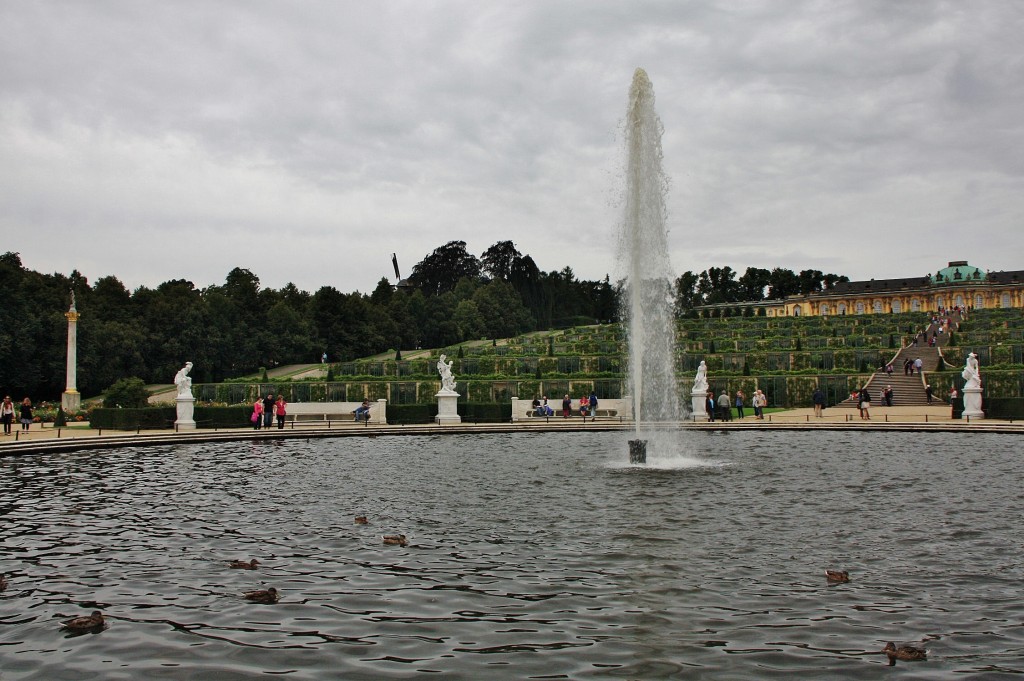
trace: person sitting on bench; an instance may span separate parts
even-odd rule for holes
[[[369,416],[370,406],[367,400],[364,400],[361,406],[354,411],[355,419],[357,422],[361,420],[369,421],[370,414]]]

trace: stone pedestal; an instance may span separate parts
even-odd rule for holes
[[[438,412],[435,421],[441,425],[457,424],[461,423],[461,418],[457,411],[457,402],[460,395],[453,391],[449,391],[441,390],[436,396],[438,403]]]
[[[986,418],[982,409],[982,388],[963,388],[964,410],[962,414],[962,419],[979,420]]]
[[[691,394],[692,401],[691,405],[692,411],[692,417],[695,422],[701,422],[709,420],[706,408],[706,392],[702,391],[693,391]]]
[[[196,423],[193,418],[195,398],[191,396],[184,397],[180,396],[176,398],[177,418],[175,422],[175,426],[177,430],[192,430],[196,429]]]
[[[79,411],[81,404],[81,394],[76,390],[66,390],[62,395],[62,407],[65,413],[73,413]]]

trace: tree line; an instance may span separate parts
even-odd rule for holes
[[[417,262],[405,285],[395,287],[383,276],[371,293],[344,293],[329,285],[309,294],[290,283],[279,289],[263,287],[257,274],[237,266],[228,273],[223,284],[199,288],[191,281],[177,279],[131,291],[111,274],[89,283],[79,272],[43,274],[25,268],[16,252],[0,254],[0,390],[16,398],[57,399],[65,387],[67,323],[65,316],[73,290],[78,311],[77,384],[83,396],[98,394],[121,378],[138,377],[149,383],[168,383],[186,359],[193,362],[195,382],[216,382],[280,365],[315,362],[326,352],[331,363],[404,349],[442,347],[473,339],[510,337],[530,331],[618,321],[621,282],[578,280],[570,267],[543,273],[530,256],[520,253],[511,241],[499,241],[477,257],[467,251],[464,241],[450,241]],[[789,294],[844,279],[814,271],[762,270],[751,268],[741,277],[727,267],[685,273],[674,282],[677,310],[683,315],[702,303],[750,301]]]

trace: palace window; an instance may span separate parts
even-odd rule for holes
[[[1001,297],[1001,308],[1011,308],[1011,299],[1010,294],[1004,293]]]
[[[894,314],[898,314],[902,312],[902,307],[900,301],[894,300],[891,305],[892,311]]]
[[[915,298],[911,302],[911,311],[916,312],[921,311],[921,304],[919,300]]]
[[[974,298],[974,305],[975,309],[984,309],[984,297],[980,294],[976,294]]]
[[[863,302],[857,302],[856,305],[856,314],[863,314],[865,310],[865,306]]]
[[[875,301],[873,304],[873,312],[880,315],[883,311],[883,305],[881,301]]]

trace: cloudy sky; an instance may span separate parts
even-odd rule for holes
[[[44,272],[80,271],[91,281],[113,273],[131,289],[183,277],[200,287],[221,283],[233,267],[249,268],[268,286],[371,291],[382,276],[394,280],[389,256],[396,252],[404,275],[433,248],[461,239],[476,256],[497,241],[510,239],[545,271],[571,266],[578,278],[614,277],[622,159],[621,125],[634,69],[644,67],[653,83],[664,128],[671,257],[676,273],[713,266],[815,268],[860,279],[923,275],[959,258],[986,269],[1024,269],[1024,47],[1024,2],[1004,0],[625,2],[621,0],[484,2],[374,1],[104,1],[2,0],[0,9],[0,251],[19,251],[26,267]]]

